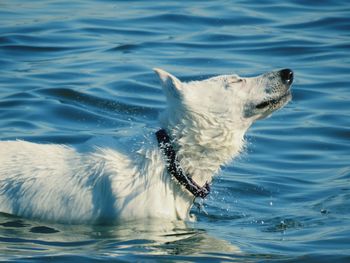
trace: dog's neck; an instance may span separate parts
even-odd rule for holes
[[[175,114],[170,119],[168,115],[165,119],[166,121],[162,123],[169,135],[172,139],[175,151],[176,151],[178,160],[183,170],[196,181],[199,185],[203,185],[212,181],[212,177],[217,173],[221,165],[226,163],[239,154],[243,147],[244,143],[244,135],[251,123],[245,123],[240,127],[236,127],[233,121],[220,122],[207,116],[203,116],[200,114],[191,112],[189,116],[181,114],[177,119]]]
[[[165,129],[161,129],[156,132],[156,135],[159,147],[163,152],[166,158],[167,162],[166,166],[169,174],[188,190],[194,197],[199,197],[204,198],[208,195],[210,191],[210,187],[207,182],[203,187],[199,186],[196,182],[183,171],[181,166],[178,164],[175,150],[173,148],[170,138],[167,133]]]

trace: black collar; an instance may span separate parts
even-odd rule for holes
[[[167,158],[166,160],[167,162],[166,166],[168,171],[170,175],[177,179],[177,181],[196,197],[205,198],[210,192],[210,187],[208,183],[201,187],[186,174],[182,169],[178,162],[175,151],[172,146],[170,139],[167,133],[164,129],[160,129],[160,130],[156,132],[156,135],[158,142],[159,147]]]

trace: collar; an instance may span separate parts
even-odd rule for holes
[[[182,185],[191,193],[196,197],[205,198],[210,192],[210,187],[208,183],[201,187],[190,177],[184,172],[179,163],[177,159],[176,153],[171,143],[170,138],[167,133],[164,129],[159,129],[156,133],[159,148],[161,149],[166,157],[167,164],[166,165],[168,173],[174,178]]]

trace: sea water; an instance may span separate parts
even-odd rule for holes
[[[98,135],[132,134],[136,131],[154,126],[159,112],[165,108],[165,99],[152,68],[160,67],[187,81],[222,74],[238,74],[244,76],[252,76],[276,69],[289,68],[294,69],[293,101],[286,107],[267,119],[253,124],[246,137],[246,147],[240,157],[224,168],[214,180],[211,194],[204,203],[207,214],[194,209],[190,212],[197,217],[197,222],[137,221],[110,226],[64,225],[28,220],[4,214],[0,214],[0,260],[25,262],[50,260],[69,262],[128,261],[279,262],[350,262],[350,4],[347,0],[299,1],[248,0],[244,1],[112,1],[82,0],[78,1],[50,0],[34,1],[0,1],[0,136],[2,140],[23,139],[40,143],[78,144]]]

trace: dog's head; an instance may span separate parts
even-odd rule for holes
[[[243,78],[236,75],[223,75],[200,81],[195,81],[184,83],[166,71],[159,69],[154,69],[158,76],[167,98],[168,102],[168,113],[174,116],[180,112],[191,113],[201,116],[205,116],[216,120],[238,122],[248,123],[248,127],[255,120],[264,118],[276,110],[284,106],[291,98],[290,87],[293,81],[293,74],[292,70],[288,69],[266,73],[257,77]]]

